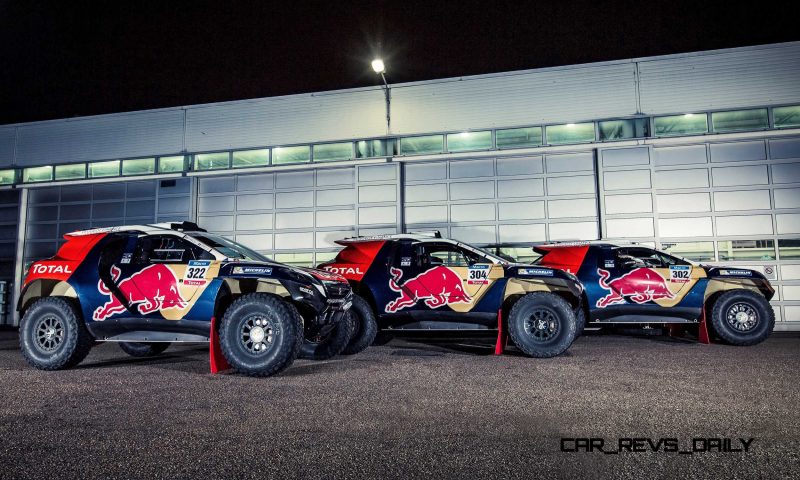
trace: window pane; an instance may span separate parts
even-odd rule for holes
[[[294,146],[292,147],[278,147],[273,149],[273,164],[279,165],[282,164],[301,163],[310,161],[310,146]]]
[[[436,153],[442,153],[443,149],[443,135],[431,135],[427,136],[409,137],[400,139],[400,151],[401,155],[427,154]]]
[[[3,170],[0,170],[0,185],[10,185],[14,183],[16,179],[16,171],[13,169],[7,169]]]
[[[775,260],[775,252],[773,240],[733,240],[731,241],[722,241],[718,242],[719,256],[719,261],[740,260]]]
[[[691,260],[698,261],[714,261],[715,258],[713,242],[682,242],[680,243],[662,243],[661,248],[664,252]]]
[[[274,255],[274,260],[283,263],[291,265],[300,266],[312,266],[314,260],[313,257],[314,253],[278,253]]]
[[[383,139],[379,140],[365,140],[356,142],[356,152],[357,158],[365,158],[394,155],[396,152],[394,139]]]
[[[73,164],[69,165],[59,165],[55,167],[55,179],[60,180],[83,179],[86,175],[86,164]]]
[[[800,126],[800,106],[789,106],[785,107],[778,107],[773,109],[774,121],[776,127],[781,127]]]
[[[317,265],[326,262],[334,260],[338,254],[338,250],[337,252],[317,252],[316,255],[315,261]]]
[[[338,143],[314,145],[313,148],[313,158],[315,162],[321,162],[337,160],[348,160],[353,158],[353,148],[352,143],[348,142],[344,143]]]
[[[562,144],[586,142],[595,140],[594,123],[581,123],[579,124],[570,124],[546,126],[546,136],[548,144]]]
[[[779,252],[781,259],[800,259],[800,239],[779,239],[778,242]]]
[[[689,114],[659,117],[654,118],[655,136],[686,135],[691,134],[699,134],[708,132],[707,116],[704,112],[699,114]]]
[[[194,166],[195,170],[208,170],[229,168],[229,160],[230,156],[228,152],[220,152],[216,153],[211,153],[194,155]]]
[[[637,119],[630,119],[602,121],[598,123],[599,137],[601,141],[608,140],[613,140],[633,138],[644,138],[649,137],[649,119],[645,118],[639,118]]]
[[[496,253],[508,259],[513,259],[514,262],[521,263],[530,264],[542,256],[534,251],[531,247],[497,247]]]
[[[51,166],[44,166],[42,167],[30,167],[23,170],[23,183],[48,181],[52,180],[53,171]]]
[[[269,149],[256,149],[258,150],[238,151],[234,151],[232,154],[232,164],[233,168],[240,168],[260,166],[266,166],[269,162]]]
[[[166,173],[181,172],[185,170],[186,166],[185,157],[183,156],[173,156],[169,157],[163,157],[159,158],[158,165],[158,169],[160,173]]]
[[[542,144],[542,127],[527,127],[514,129],[500,130],[496,130],[496,140],[497,148],[511,148],[531,146],[538,146]]]
[[[155,173],[155,158],[145,158],[143,159],[139,159],[123,160],[122,165],[122,175],[142,175]]]
[[[755,130],[768,128],[768,109],[755,109],[753,110],[746,110],[722,112],[715,112],[711,114],[713,130],[716,132],[724,132],[746,130]]]
[[[115,176],[119,176],[120,166],[120,161],[116,160],[110,161],[88,163],[89,178],[95,178]]]
[[[480,131],[476,132],[465,132],[450,134],[447,135],[447,144],[449,152],[454,152],[476,150],[486,150],[491,149],[492,146],[491,131]]]

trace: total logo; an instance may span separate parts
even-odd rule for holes
[[[64,274],[69,274],[74,273],[68,264],[34,264],[31,268],[31,273],[36,274],[53,274],[57,273]]]
[[[336,273],[342,275],[363,275],[364,273],[360,267],[339,267],[327,266],[323,268],[329,272]]]

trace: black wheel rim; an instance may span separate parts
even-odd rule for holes
[[[63,343],[65,333],[64,326],[61,320],[54,316],[50,315],[44,317],[38,321],[35,327],[35,338],[37,347],[41,350],[47,352],[52,352],[58,349]]]
[[[275,342],[277,331],[270,320],[260,315],[250,315],[242,324],[240,335],[242,345],[248,352],[254,355],[262,355],[269,351]]]
[[[547,342],[556,336],[560,329],[560,323],[557,316],[552,310],[544,308],[536,308],[531,313],[524,325],[525,331],[535,342]]]
[[[748,303],[742,302],[738,302],[730,306],[726,313],[726,321],[734,330],[741,332],[747,332],[752,330],[759,324],[759,315],[755,308]]]

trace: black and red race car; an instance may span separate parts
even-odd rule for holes
[[[334,260],[318,267],[341,275],[349,280],[355,293],[351,310],[355,319],[353,342],[362,345],[371,343],[378,328],[385,331],[407,330],[498,331],[496,353],[502,352],[507,331],[516,346],[526,354],[536,357],[552,357],[565,351],[574,340],[576,329],[576,316],[583,294],[581,285],[573,275],[560,270],[536,266],[514,264],[488,252],[463,243],[442,238],[437,235],[400,234],[387,236],[350,238],[337,242],[345,247]]]
[[[533,246],[533,251],[540,255],[532,264],[564,270],[577,276],[584,286],[584,300],[578,316],[579,332],[588,323],[596,326],[611,324],[667,324],[672,325],[698,324],[700,341],[708,341],[708,330],[727,343],[735,345],[754,345],[766,339],[774,329],[775,315],[769,301],[775,293],[768,280],[760,273],[750,269],[701,265],[642,245],[618,245],[601,242],[576,242]],[[491,247],[503,251],[515,250],[507,245]]]

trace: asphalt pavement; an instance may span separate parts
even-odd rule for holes
[[[800,335],[776,334],[759,346],[739,348],[657,336],[589,334],[577,340],[566,355],[546,360],[526,358],[514,352],[494,357],[491,339],[397,339],[358,355],[319,362],[298,361],[288,370],[274,378],[256,379],[231,374],[209,375],[206,349],[198,345],[174,346],[157,359],[133,359],[112,344],[97,346],[81,365],[68,371],[42,372],[29,367],[19,354],[16,331],[0,332],[0,478],[435,478],[797,478],[800,467]],[[581,437],[603,442],[603,451],[562,452],[583,446]],[[747,451],[716,451],[741,448],[741,439],[752,440]],[[666,450],[670,438],[684,454]],[[732,439],[730,445],[709,439]]]

